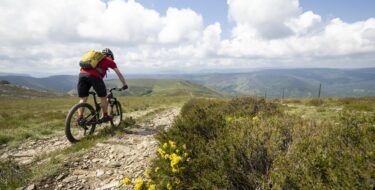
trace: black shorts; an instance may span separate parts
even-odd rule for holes
[[[86,97],[89,95],[89,91],[92,86],[100,98],[103,97],[107,96],[106,86],[105,85],[104,81],[95,76],[88,74],[79,74],[79,79],[77,87],[79,97]]]

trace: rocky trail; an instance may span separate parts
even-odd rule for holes
[[[128,127],[121,133],[109,138],[103,142],[97,143],[94,147],[84,151],[76,157],[64,158],[63,165],[63,171],[57,175],[46,177],[39,181],[32,183],[25,187],[20,189],[84,189],[130,189],[133,187],[122,184],[121,181],[124,177],[135,180],[138,177],[144,177],[146,169],[150,166],[152,159],[156,156],[157,142],[154,136],[158,130],[163,130],[169,127],[172,123],[175,117],[179,114],[180,108],[169,108],[155,114],[141,123]],[[44,159],[35,159],[39,156],[53,151],[57,151],[65,149],[75,145],[69,143],[63,134],[35,141],[28,141],[15,148],[4,147],[0,149],[1,160],[12,158],[20,164],[37,164]],[[156,110],[150,110],[129,114],[134,117],[141,117]]]

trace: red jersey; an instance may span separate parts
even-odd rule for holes
[[[106,74],[107,69],[109,68],[113,69],[117,68],[117,67],[116,63],[112,60],[106,57],[98,63],[97,67],[101,68],[103,73],[103,76],[107,75]],[[86,74],[90,74],[95,76],[99,78],[99,79],[103,79],[103,78],[97,70],[93,69],[82,69],[81,67],[80,72],[81,73]]]

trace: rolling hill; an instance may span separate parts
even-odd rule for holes
[[[234,96],[241,95],[252,95],[263,96],[267,94],[268,97],[282,97],[283,91],[285,97],[311,97],[318,96],[319,85],[322,84],[321,96],[375,96],[375,68],[367,68],[365,69],[292,69],[272,69],[257,71],[246,73],[216,74],[188,75],[179,76],[180,78],[204,85],[214,89],[225,94]]]
[[[232,96],[251,95],[273,97],[282,97],[284,91],[284,97],[313,97],[318,96],[319,85],[322,84],[321,96],[375,96],[375,68],[355,69],[321,69],[269,69],[243,73],[223,73],[201,74],[187,74],[175,75],[171,74],[163,75],[125,75],[128,80],[130,88],[126,95],[155,95],[192,94],[206,94],[213,95],[218,93]],[[16,85],[25,86],[30,88],[74,93],[77,81],[77,76],[67,75],[54,76],[43,78],[36,78],[25,76],[0,76],[0,80],[6,80]],[[120,85],[118,80],[106,80],[107,83]],[[107,79],[113,79],[112,76]]]
[[[26,87],[22,87],[9,84],[1,84],[0,82],[0,99],[21,99],[26,98],[30,99],[35,98],[48,98],[59,97],[64,96],[64,94],[46,91],[40,90],[31,89]]]
[[[177,95],[204,96],[212,96],[217,97],[223,95],[211,89],[201,85],[184,80],[172,79],[157,79],[159,80],[151,79],[131,79],[127,81],[130,87],[128,91],[124,92],[124,95],[143,96],[173,96]],[[116,87],[121,86],[121,82],[118,80],[107,80],[106,83],[108,87]]]

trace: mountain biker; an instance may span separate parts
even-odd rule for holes
[[[79,102],[82,103],[87,101],[89,94],[89,90],[92,86],[96,92],[101,100],[101,107],[103,115],[100,120],[103,122],[109,122],[112,118],[108,115],[108,111],[107,90],[103,78],[106,74],[106,71],[110,68],[114,70],[123,85],[122,89],[127,90],[128,86],[125,79],[117,67],[116,63],[114,61],[114,56],[112,52],[109,48],[106,48],[101,51],[105,56],[98,64],[102,71],[101,75],[97,70],[93,69],[80,69],[79,80],[77,85],[78,93],[80,100]],[[78,110],[78,122],[83,116],[83,110]]]

